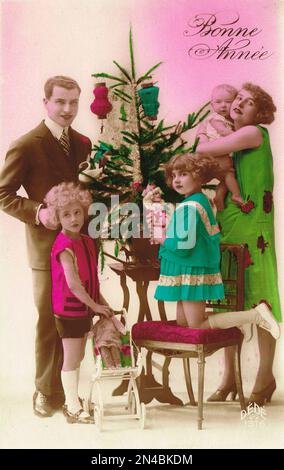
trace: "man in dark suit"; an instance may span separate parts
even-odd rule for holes
[[[33,398],[33,406],[35,414],[42,417],[47,417],[52,415],[55,409],[64,403],[64,396],[60,376],[62,361],[62,346],[56,330],[52,311],[51,296],[50,253],[53,242],[58,232],[48,219],[48,213],[43,203],[44,196],[52,187],[63,181],[78,181],[78,165],[86,159],[91,150],[91,143],[88,138],[80,134],[70,127],[77,114],[81,89],[76,81],[68,77],[56,76],[47,80],[44,88],[45,96],[43,100],[48,116],[34,129],[11,144],[7,154],[3,168],[0,174],[0,208],[8,214],[17,218],[26,224],[26,235],[29,263],[32,270],[34,299],[38,314],[35,351],[36,367],[35,385],[36,389]],[[16,194],[22,185],[28,197],[22,197]]]

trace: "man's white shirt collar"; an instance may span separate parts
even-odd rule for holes
[[[47,116],[44,121],[45,124],[51,132],[54,137],[59,140],[62,134],[62,133],[64,129],[68,136],[68,126],[64,128],[62,127]]]

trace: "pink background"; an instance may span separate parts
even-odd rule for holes
[[[246,0],[201,0],[197,1],[183,0],[83,0],[38,0],[16,2],[2,0],[2,55],[3,73],[2,92],[4,121],[3,126],[3,151],[15,136],[31,128],[42,116],[41,100],[43,83],[47,77],[57,72],[68,74],[78,79],[83,89],[80,112],[76,124],[89,134],[94,136],[99,126],[89,111],[89,102],[92,96],[92,82],[91,73],[98,71],[116,72],[116,68],[112,63],[113,58],[124,65],[128,65],[128,29],[131,21],[133,31],[137,73],[141,74],[160,61],[164,63],[155,73],[154,78],[159,81],[161,106],[160,116],[165,117],[171,122],[182,118],[209,99],[212,88],[219,83],[228,82],[237,87],[247,80],[255,81],[272,95],[279,107],[281,79],[280,66],[281,52],[279,20],[281,1],[265,0],[250,1]],[[260,34],[252,38],[251,51],[263,48],[274,53],[266,60],[224,60],[218,59],[194,60],[188,56],[188,50],[193,44],[202,42],[212,46],[222,43],[226,38],[186,37],[183,32],[189,29],[188,21],[198,13],[215,13],[219,19],[232,16],[237,13],[241,16],[236,26],[263,29]]]

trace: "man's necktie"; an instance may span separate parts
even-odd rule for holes
[[[63,149],[67,156],[70,152],[70,145],[69,138],[65,131],[64,129],[60,138],[59,141]]]

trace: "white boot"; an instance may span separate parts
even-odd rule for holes
[[[78,384],[77,380],[78,374],[77,369],[69,371],[61,371],[61,379],[65,394],[65,400],[64,413],[66,417],[68,422],[72,423],[76,422],[83,423],[88,423],[93,421],[89,414],[83,411],[81,404],[78,397]]]
[[[65,394],[65,404],[68,408],[71,413],[75,413],[80,410],[81,406],[78,397],[78,391],[77,372],[77,368],[76,370],[66,371],[61,370],[61,379]]]
[[[235,327],[241,327],[249,323],[253,323],[266,330],[276,339],[278,339],[280,335],[280,328],[278,323],[273,316],[269,307],[263,302],[255,308],[247,311],[229,312],[219,314],[211,315],[208,318],[209,324],[211,328],[218,328],[225,329]]]
[[[255,311],[257,312],[258,316],[256,323],[258,326],[266,330],[277,340],[280,336],[280,327],[278,322],[277,322],[272,314],[271,309],[265,302],[262,302],[255,307]]]

